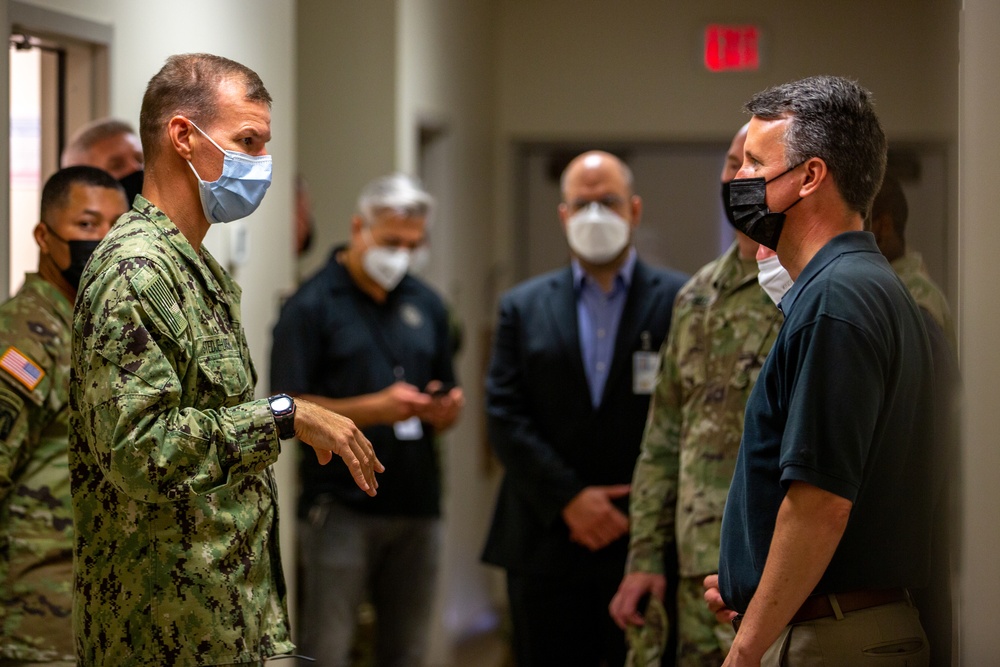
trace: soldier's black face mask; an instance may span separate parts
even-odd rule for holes
[[[728,200],[726,204],[727,216],[737,230],[745,234],[754,241],[776,251],[779,239],[784,223],[787,211],[801,201],[801,197],[781,212],[771,212],[766,203],[766,185],[785,175],[804,163],[803,161],[787,169],[780,174],[768,180],[761,177],[756,178],[734,179],[728,185]]]
[[[58,235],[48,224],[44,223],[49,230],[50,234],[67,245],[70,253],[70,265],[64,269],[60,269],[61,274],[74,289],[78,289],[84,268],[99,244],[100,240],[67,240]]]
[[[721,191],[724,210],[727,218],[731,225],[736,226],[732,210],[730,206],[730,189],[731,181],[721,183]]]

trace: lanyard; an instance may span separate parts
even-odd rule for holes
[[[359,292],[355,286],[353,293],[355,303],[363,321],[371,334],[372,338],[392,368],[395,381],[403,381],[405,377],[405,372],[399,357],[393,349],[380,326],[373,319],[370,309],[372,305],[363,301]]]

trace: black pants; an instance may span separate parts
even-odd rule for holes
[[[622,667],[627,650],[624,634],[609,617],[608,606],[621,580],[621,572],[603,576],[575,577],[552,575],[523,575],[508,572],[507,583],[513,629],[513,643],[517,667]]]

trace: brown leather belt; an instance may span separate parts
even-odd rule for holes
[[[834,595],[842,614],[883,605],[906,601],[908,597],[905,589],[901,588],[875,590],[861,590]],[[828,595],[820,594],[808,597],[789,622],[790,625],[828,617],[835,616],[836,613]],[[738,631],[743,618],[742,613],[732,620],[733,628]]]

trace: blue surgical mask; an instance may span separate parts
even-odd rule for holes
[[[203,181],[189,159],[188,163],[199,181],[200,198],[205,216],[210,223],[230,222],[248,216],[258,208],[271,182],[272,160],[271,155],[253,156],[238,151],[224,150],[206,133],[192,122],[193,126],[224,154],[222,173],[218,180],[210,182]]]

